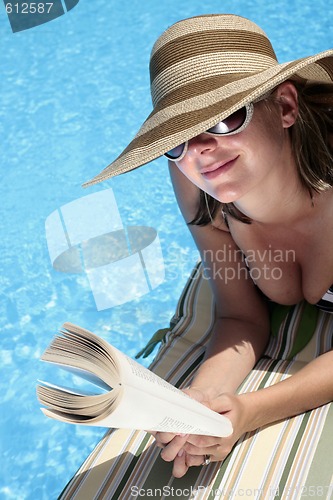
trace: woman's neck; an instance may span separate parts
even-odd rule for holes
[[[297,172],[295,164],[291,161],[286,161],[283,168],[272,169],[271,174],[267,176],[265,180],[252,190],[239,199],[234,202],[234,206],[242,213],[252,220],[262,224],[292,224],[300,220],[303,220],[312,214],[315,207],[315,203],[320,196],[315,193],[312,195],[309,189],[302,185]]]
[[[277,227],[282,226],[297,229],[303,229],[308,230],[310,220],[317,222],[322,219],[324,214],[332,211],[333,216],[333,205],[332,188],[320,193],[311,193],[307,188],[300,188],[284,195],[275,192],[273,196],[262,196],[250,205],[249,203],[235,202],[234,205],[240,212],[248,217],[255,223],[264,227]]]

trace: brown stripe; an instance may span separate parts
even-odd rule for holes
[[[266,75],[266,72],[261,72],[248,75],[243,80],[240,74],[227,75],[224,77],[220,77],[220,81],[221,85],[218,85],[218,77],[211,77],[202,81],[203,89],[200,88],[201,84],[200,82],[188,84],[191,88],[186,86],[178,88],[175,92],[163,97],[159,103],[154,108],[154,109],[146,121],[147,123],[160,109],[167,109],[165,102],[176,103],[185,101],[177,97],[178,92],[185,98],[190,99],[199,97],[198,103],[205,98],[205,93],[214,92],[215,90],[219,92],[228,84],[237,84],[238,80],[240,89],[235,89],[234,95],[228,97],[224,97],[203,110],[200,106],[199,114],[201,111],[203,119],[196,122],[189,121],[189,123],[185,128],[174,126],[173,120],[178,120],[178,114],[164,121],[165,124],[170,120],[173,131],[172,135],[183,130],[185,131],[193,127],[205,119],[208,119],[230,108],[238,102],[251,91],[251,94],[255,93],[256,89],[261,89],[263,79],[262,74]],[[141,146],[140,139],[151,131],[148,131],[141,134],[136,137],[119,157],[120,158],[130,150],[134,149]],[[282,73],[288,73],[289,69],[295,67],[293,62],[281,67]],[[150,137],[154,142],[159,139],[163,139],[164,136],[159,133]],[[207,109],[217,109],[216,113],[203,113]],[[279,78],[279,70],[272,78],[267,77],[267,81],[270,79]],[[242,85],[247,79],[251,79],[251,85]],[[190,113],[194,113],[192,116],[198,111],[196,109],[183,115],[190,116]],[[189,93],[189,88],[195,94],[187,95],[183,95]],[[158,125],[152,130],[162,130]],[[205,88],[210,86],[217,85],[216,88]],[[200,90],[204,90],[204,94],[201,94]],[[143,146],[148,145],[144,142]],[[168,132],[166,136],[171,135]]]
[[[249,90],[247,89],[242,92],[236,93],[229,97],[223,99],[203,108],[198,109],[177,115],[135,138],[128,146],[119,157],[120,158],[127,153],[137,148],[145,147],[149,148],[156,140],[156,138],[162,139],[176,134],[183,131],[187,131],[190,127],[194,127],[199,124],[221,113],[226,109],[229,109],[236,104],[249,94]],[[288,73],[288,68],[293,68],[294,64],[292,61],[291,63],[283,67],[283,73]],[[251,87],[251,94],[255,93],[256,88],[262,88],[261,82],[256,86]],[[146,121],[147,121],[158,111],[157,106]],[[164,98],[177,100],[177,97],[169,95]],[[199,87],[197,84],[197,93],[200,97]],[[257,78],[260,80],[260,73]],[[274,75],[278,78],[279,74]],[[217,88],[223,88],[223,85]],[[180,92],[179,88],[176,93]]]
[[[184,60],[195,56],[217,52],[251,52],[268,56],[276,60],[276,56],[272,47],[268,39],[264,36],[260,34],[246,31],[218,30],[214,31],[206,31],[193,33],[182,36],[166,44],[156,51],[152,57],[150,63],[150,68],[151,82],[163,71],[169,67]]]
[[[316,62],[316,64],[323,68],[327,73],[331,79],[332,81],[333,79],[333,63],[332,58],[328,58],[325,58]]]
[[[230,108],[238,102],[245,96],[248,95],[248,91],[234,95],[228,98],[201,109],[181,114],[166,121],[134,139],[119,157],[119,159],[128,152],[138,148],[147,148],[156,141],[156,137],[163,138],[174,135],[182,131],[185,131],[194,126],[208,120],[212,117],[217,115],[223,111],[223,109]]]
[[[177,92],[172,92],[161,99],[154,108],[155,112],[191,98],[199,96],[211,91],[218,89],[232,82],[238,81],[249,76],[249,73],[243,73],[235,74],[237,73],[229,75],[221,75],[209,77],[196,82],[192,82],[177,89]]]

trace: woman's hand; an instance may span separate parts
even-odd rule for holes
[[[174,461],[173,468],[173,475],[176,477],[182,477],[187,471],[190,466],[198,466],[203,464],[208,455],[211,461],[220,461],[225,459],[232,449],[239,437],[247,431],[246,418],[246,412],[243,406],[241,396],[230,394],[223,394],[209,401],[205,401],[203,392],[193,389],[184,391],[188,394],[208,406],[213,410],[224,415],[229,418],[233,426],[233,434],[225,438],[197,435],[176,435],[168,433],[156,433],[155,436],[158,446],[162,447],[161,457],[166,461]]]
[[[189,435],[181,434],[177,434],[161,432],[149,432],[154,436],[156,440],[157,446],[163,449],[161,453],[162,458],[167,461],[172,461],[182,448],[186,441]],[[187,394],[194,399],[200,402],[209,406],[209,402],[205,402],[205,396],[203,392],[199,390],[195,389],[183,389],[183,392]]]
[[[206,456],[209,456],[211,462],[224,460],[231,451],[234,445],[242,435],[249,430],[249,424],[246,410],[243,403],[242,396],[231,394],[224,394],[219,396],[210,402],[211,409],[222,414],[231,421],[233,428],[233,432],[230,436],[221,438],[217,437],[197,435],[190,435],[184,447],[186,454],[186,463],[188,467],[194,465],[202,464]]]

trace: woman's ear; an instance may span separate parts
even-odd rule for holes
[[[288,128],[292,126],[295,122],[298,114],[298,104],[297,91],[294,85],[291,81],[286,81],[279,85],[276,92],[276,97],[278,100],[281,112],[282,124],[284,128]]]

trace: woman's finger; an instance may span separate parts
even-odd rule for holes
[[[163,449],[161,453],[161,457],[166,461],[168,462],[173,460],[176,458],[180,451],[184,446],[188,437],[187,435],[183,436],[175,436]]]
[[[188,470],[189,467],[187,463],[187,459],[186,452],[182,448],[179,453],[177,455],[174,460],[172,473],[174,477],[179,478],[180,478],[185,475]]]
[[[188,467],[196,466],[200,466],[204,465],[205,459],[209,456],[207,455],[194,455],[188,454],[186,451],[186,463]]]
[[[183,437],[185,435],[183,434],[179,434],[163,432],[157,432],[153,433],[150,434],[153,434],[157,442],[163,445],[164,445],[172,441],[175,437],[179,436]]]
[[[199,447],[186,443],[184,446],[185,451],[190,455],[194,456],[198,456],[201,457],[205,455],[217,455],[218,452],[220,447],[216,445],[211,446]]]

